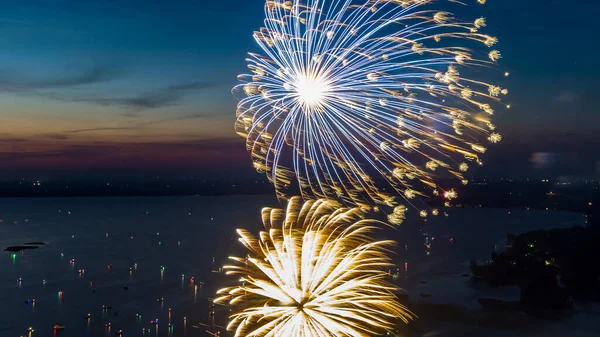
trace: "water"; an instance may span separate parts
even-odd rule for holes
[[[15,259],[9,252],[2,252],[0,263],[0,336],[15,336],[28,335],[26,329],[31,326],[35,329],[33,336],[51,336],[54,323],[61,323],[67,327],[57,335],[66,336],[109,336],[122,329],[125,336],[139,336],[143,328],[151,329],[152,336],[204,336],[207,328],[195,329],[199,322],[209,325],[214,324],[208,314],[210,300],[222,275],[217,272],[236,245],[234,229],[240,226],[256,230],[260,228],[260,207],[274,202],[270,197],[173,197],[169,198],[4,199],[0,206],[0,248],[35,241],[47,242],[46,246],[16,254]],[[217,310],[217,323],[226,317]],[[158,328],[149,321],[159,318]],[[29,299],[35,299],[35,305],[24,303]],[[173,329],[169,329],[169,307]],[[102,310],[102,305],[111,306],[109,311]],[[84,318],[87,313],[92,314],[89,321]],[[106,323],[111,323],[111,330],[105,328]]]
[[[261,228],[260,209],[265,206],[279,206],[272,196],[226,196],[222,197],[154,197],[55,199],[0,199],[0,249],[33,241],[42,241],[48,243],[38,249],[14,254],[2,252],[0,256],[0,336],[63,336],[67,337],[114,336],[121,329],[124,336],[140,336],[144,327],[153,336],[209,336],[209,332],[221,331],[221,336],[227,336],[222,327],[227,321],[228,307],[215,307],[215,315],[210,315],[211,298],[217,289],[225,284],[226,277],[218,270],[232,253],[243,253],[236,239],[235,228],[241,227],[256,232]],[[397,259],[399,267],[397,281],[401,283],[448,270],[471,258],[485,258],[507,232],[521,232],[534,229],[583,225],[584,219],[581,214],[526,211],[456,209],[447,220],[443,217],[423,223],[418,217],[411,218],[397,231],[386,234],[395,236],[399,242]],[[52,327],[58,323],[65,325],[66,330],[54,332]],[[27,331],[28,326],[36,330],[31,333]],[[35,304],[26,302],[35,299]]]

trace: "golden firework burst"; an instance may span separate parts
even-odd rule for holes
[[[257,238],[243,230],[238,230],[240,242],[250,251],[246,258],[230,257],[234,264],[224,267],[228,275],[239,275],[241,284],[219,290],[215,303],[228,303],[235,310],[227,329],[235,329],[235,336],[270,336],[309,337],[371,336],[393,331],[396,323],[400,321],[408,322],[414,315],[401,304],[394,293],[399,289],[386,280],[390,277],[386,272],[392,265],[388,255],[393,241],[375,241],[370,234],[382,224],[377,221],[365,219],[364,214],[359,208],[341,208],[337,202],[325,200],[313,200],[303,203],[299,197],[290,198],[287,210],[266,208],[262,212],[264,229]]]

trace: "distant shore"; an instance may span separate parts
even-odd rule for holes
[[[130,182],[122,181],[34,181],[30,180],[0,181],[0,198],[46,198],[84,197],[197,196],[251,195],[273,195],[273,187],[265,178],[257,176],[256,180],[204,180],[200,179],[166,180],[160,179]],[[474,208],[535,209],[579,212],[585,214],[600,213],[600,181],[587,184],[567,184],[563,182],[533,181],[516,182],[511,180],[483,180],[473,180],[468,186],[456,185],[454,181],[446,181],[442,185],[455,188],[458,192],[459,198],[453,202],[454,207]],[[441,207],[440,200],[429,203],[431,207]],[[288,192],[293,195],[298,193],[292,189]]]

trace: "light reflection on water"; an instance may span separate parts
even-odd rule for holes
[[[16,254],[4,252],[0,255],[0,336],[26,336],[28,326],[36,329],[32,336],[48,336],[53,333],[53,326],[58,323],[66,326],[65,331],[57,331],[57,337],[113,336],[121,329],[125,336],[139,336],[144,328],[149,336],[204,336],[221,331],[229,311],[227,307],[210,308],[211,298],[223,279],[220,267],[235,250],[244,251],[238,246],[234,230],[241,226],[254,232],[261,229],[260,208],[278,205],[272,196],[229,196],[225,197],[176,197],[45,199],[4,199],[0,205],[0,249],[33,241],[48,242],[46,246]],[[390,270],[390,279],[409,290],[410,283],[434,272],[448,270],[471,258],[485,258],[507,231],[511,231],[584,224],[578,214],[525,211],[516,211],[472,209],[452,211],[450,218],[432,218],[427,223],[411,218],[396,231],[385,234],[394,236],[398,243],[397,269]],[[35,298],[35,304],[26,302]]]
[[[213,256],[215,264],[222,264],[236,246],[234,229],[240,225],[255,230],[260,230],[260,208],[266,205],[278,205],[269,197],[241,197],[102,198],[62,199],[3,199],[0,208],[0,249],[33,241],[41,241],[49,243],[37,249],[14,254],[1,252],[0,264],[0,336],[23,336],[31,325],[35,330],[32,336],[53,336],[53,326],[58,323],[66,326],[65,330],[57,332],[57,336],[74,337],[97,336],[113,336],[121,329],[126,336],[140,336],[144,327],[151,336],[188,336],[204,335],[204,329],[214,329],[212,321],[226,320],[226,310],[217,310],[216,315],[208,317],[210,299],[223,275],[213,272]],[[26,303],[28,299],[36,299],[35,306]]]

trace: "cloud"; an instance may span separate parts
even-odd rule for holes
[[[122,72],[112,67],[96,65],[89,69],[87,69],[73,76],[46,78],[34,78],[5,69],[0,69],[0,91],[34,95],[38,95],[51,97],[52,96],[39,90],[60,89],[109,81],[119,77]]]
[[[549,167],[556,163],[556,162],[558,158],[558,154],[554,153],[544,152],[536,152],[531,155],[530,161],[534,168],[539,168],[537,169],[545,168]]]
[[[92,97],[70,96],[51,94],[46,97],[65,102],[71,102],[88,103],[103,106],[118,106],[138,110],[160,108],[177,105],[182,98],[187,94],[193,91],[215,87],[217,84],[202,82],[187,82],[169,86],[156,90],[129,97]],[[131,114],[126,117],[138,116],[134,114]]]
[[[118,97],[96,96],[81,96],[64,90],[113,80],[122,77],[123,71],[113,66],[101,65],[96,64],[92,68],[81,70],[72,76],[38,77],[33,77],[7,69],[0,69],[0,91],[22,95],[37,96],[52,100],[63,102],[86,103],[103,106],[117,106],[135,110],[154,109],[177,105],[186,94],[195,91],[214,87],[218,84],[196,81],[177,83],[159,89],[128,96]],[[129,118],[135,118],[140,116],[130,112],[122,115]]]
[[[61,154],[61,151],[35,151],[33,152],[0,152],[0,160],[7,162],[22,160],[33,159],[40,160],[38,159],[53,158]]]
[[[136,129],[136,127],[101,127],[97,128],[91,128],[79,129],[64,131],[60,133],[82,133],[89,132],[108,131],[129,130]]]
[[[134,166],[146,163],[158,166],[170,166],[174,165],[183,167],[205,165],[219,167],[220,163],[233,161],[246,158],[247,154],[241,140],[236,138],[224,138],[208,139],[200,138],[191,140],[173,141],[137,142],[133,143],[123,142],[96,142],[73,144],[51,144],[47,150],[35,149],[42,144],[36,144],[28,151],[13,151],[9,145],[8,151],[2,151],[0,143],[0,160],[10,166],[16,167],[22,164],[26,167],[31,167],[35,165],[72,168],[80,165],[92,167],[105,165],[117,167],[122,166]]]
[[[42,138],[59,139],[65,139],[69,137],[64,134],[88,133],[89,132],[112,131],[133,130],[139,129],[144,126],[152,125],[175,121],[181,121],[194,119],[209,118],[215,114],[191,114],[193,115],[179,116],[173,117],[157,120],[140,123],[132,126],[120,127],[106,127],[86,128],[62,131],[57,134],[48,134],[42,135]]]
[[[158,120],[151,121],[138,124],[139,126],[150,125],[159,124],[167,122],[179,121],[208,118],[212,116],[219,115],[215,113],[211,113],[213,114],[195,114],[183,116],[181,116],[166,118]]]
[[[123,113],[119,114],[120,116],[128,118],[137,118],[142,117],[142,115],[137,113]]]
[[[39,136],[39,138],[57,140],[65,140],[70,138],[66,135],[62,134],[43,134]]]
[[[560,103],[570,103],[581,100],[581,95],[575,92],[567,90],[562,90],[556,98],[556,101]]]
[[[19,143],[26,142],[29,140],[24,138],[10,137],[0,137],[0,142],[5,143]]]

